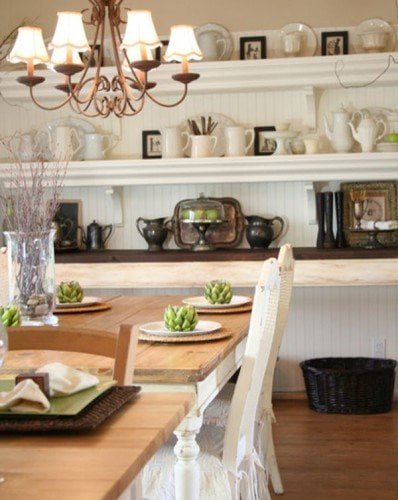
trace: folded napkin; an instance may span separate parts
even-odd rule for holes
[[[39,372],[47,372],[49,375],[49,384],[50,396],[56,397],[69,395],[94,386],[98,384],[99,380],[96,376],[68,366],[58,362],[54,362],[45,365],[36,370]]]
[[[8,410],[12,412],[46,413],[50,407],[50,403],[37,384],[32,379],[26,379],[18,383],[10,392],[0,392],[0,410]]]
[[[398,229],[398,220],[383,221],[361,220],[361,228],[367,230],[381,230]]]

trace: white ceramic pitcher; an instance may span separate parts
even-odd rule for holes
[[[217,136],[213,135],[189,135],[189,139],[184,149],[186,151],[191,145],[191,158],[210,157],[213,153],[217,144]]]
[[[107,151],[114,147],[115,143],[114,139],[112,135],[103,134],[99,133],[85,133],[84,160],[97,160],[104,159]]]
[[[327,137],[330,141],[335,152],[341,153],[350,152],[354,144],[354,141],[351,129],[349,125],[350,117],[349,113],[342,108],[341,110],[333,112],[333,124],[331,128],[326,116],[324,116],[325,132]]]
[[[355,140],[360,143],[362,152],[369,152],[373,151],[375,145],[378,140],[385,135],[386,131],[386,125],[384,121],[380,119],[375,119],[370,116],[366,116],[361,119],[356,129],[352,122],[348,122],[352,132]],[[354,116],[356,115],[354,112]]]
[[[48,129],[47,131],[49,148],[53,156],[60,161],[67,161],[72,160],[75,154],[82,149],[83,145],[75,128],[67,126],[57,126],[53,135]]]
[[[161,132],[162,138],[162,158],[182,158],[188,142],[188,136],[187,132],[182,132],[179,127],[170,126],[163,128]],[[183,146],[183,139],[184,135],[186,138],[186,142]]]
[[[241,126],[230,126],[225,128],[226,150],[226,156],[242,156],[246,155],[250,148],[253,144],[254,140],[254,129],[246,129]]]

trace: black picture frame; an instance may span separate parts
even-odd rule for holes
[[[272,155],[276,148],[276,142],[271,139],[265,139],[261,134],[261,132],[268,131],[276,131],[275,126],[257,126],[259,127],[254,127],[254,131],[255,135],[254,140],[254,155],[258,156],[259,155]]]
[[[245,60],[266,59],[266,36],[258,36],[254,37],[240,37],[240,59]]]
[[[162,63],[167,64],[169,64],[163,58],[168,46],[169,42],[169,40],[163,40],[165,39],[161,40],[162,46],[156,48],[155,50],[154,59]]]
[[[57,210],[54,219],[59,225],[61,242],[55,242],[54,248],[56,253],[70,251],[80,249],[82,245],[82,233],[80,229],[82,222],[82,200],[78,199],[61,199],[59,201]],[[65,245],[61,244],[62,241]]]
[[[97,44],[95,46],[91,45],[89,46],[93,49],[93,53],[91,57],[89,65],[90,67],[94,67],[97,65],[97,61],[99,61],[100,55],[100,46],[101,45]],[[88,59],[90,55],[90,52],[86,51],[88,52],[79,52],[79,54],[83,63],[85,64]],[[100,62],[100,66],[104,66],[103,56]]]
[[[341,55],[348,54],[349,50],[349,46],[348,31],[336,31],[332,32],[321,32],[321,54],[324,56],[337,55]]]
[[[142,155],[143,159],[153,159],[162,157],[161,153],[162,149],[162,138],[160,130],[147,130],[142,132]]]

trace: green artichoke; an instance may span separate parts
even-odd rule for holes
[[[232,288],[230,283],[225,281],[219,280],[209,281],[205,286],[204,295],[207,301],[211,304],[230,304],[233,294]]]
[[[68,282],[61,282],[57,287],[57,296],[59,303],[78,303],[82,302],[84,295],[83,290],[80,285],[78,281],[70,281]]]
[[[195,307],[190,305],[182,306],[173,306],[169,305],[165,310],[164,317],[165,326],[168,330],[177,332],[186,331],[190,331],[194,330],[198,322],[198,317],[197,312]]]
[[[22,321],[21,316],[21,309],[16,305],[12,304],[5,307],[0,306],[0,316],[1,320],[5,326],[10,327],[20,326]]]

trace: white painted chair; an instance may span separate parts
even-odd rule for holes
[[[281,247],[278,257],[278,265],[282,271],[281,290],[281,295],[278,306],[276,329],[267,364],[257,416],[257,430],[258,436],[257,451],[266,467],[275,493],[280,494],[284,492],[276,457],[272,433],[272,424],[275,420],[272,407],[272,391],[275,368],[289,309],[294,273],[294,262],[291,244],[287,244]],[[226,426],[231,404],[231,400],[234,390],[235,384],[229,382],[205,411],[203,421],[205,425]]]
[[[274,337],[279,335],[277,316],[280,300],[287,295],[282,293],[281,284],[287,281],[287,275],[290,271],[278,265],[277,259],[268,259],[264,263],[255,293],[248,337],[243,362],[231,402],[226,428],[208,425],[203,426],[197,440],[201,451],[198,458],[201,472],[200,477],[201,484],[200,499],[213,500],[261,500],[270,498],[267,485],[267,473],[256,450],[256,416],[262,391],[262,383],[273,353]],[[170,500],[174,498],[174,479],[173,470],[175,459],[173,448],[176,440],[170,440],[145,467],[143,475],[143,498],[151,500]]]

